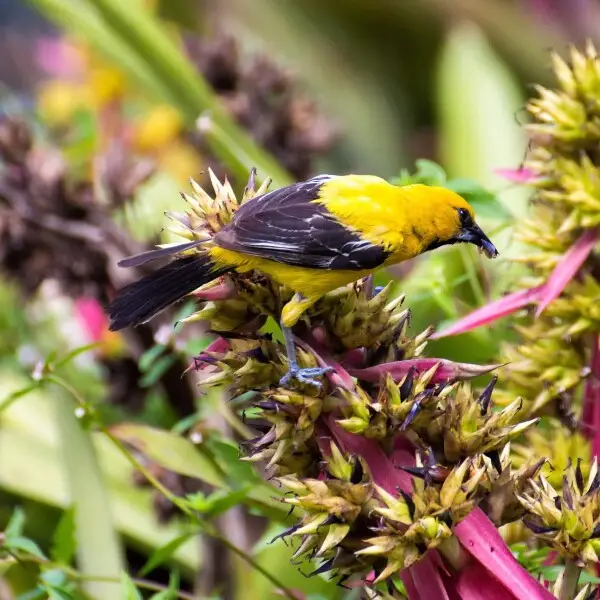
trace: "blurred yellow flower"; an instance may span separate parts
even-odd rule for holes
[[[85,106],[85,94],[81,85],[71,82],[57,80],[53,80],[43,85],[38,94],[38,108],[41,116],[50,126],[59,126],[66,125],[72,118],[75,112]]]
[[[151,108],[149,112],[137,123],[134,129],[133,140],[134,147],[140,151],[145,152],[164,147],[171,142],[180,134],[182,127],[182,120],[177,110],[170,106],[161,104]]]
[[[202,157],[191,145],[179,140],[175,140],[162,151],[158,159],[160,168],[167,172],[179,182],[184,184],[189,182],[190,174],[198,173],[201,169],[202,163]]]
[[[91,69],[87,80],[84,84],[88,101],[91,107],[96,108],[100,108],[112,101],[117,99],[123,95],[125,87],[125,77],[121,71],[115,68],[107,66],[99,66]]]

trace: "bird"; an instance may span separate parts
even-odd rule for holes
[[[259,195],[240,205],[229,223],[208,240],[198,240],[150,251],[124,259],[117,264],[123,267],[133,267],[165,256],[180,255],[163,267],[122,289],[108,308],[109,328],[114,331],[144,323],[197,288],[229,272],[245,273],[256,270],[295,292],[282,309],[280,321],[288,362],[288,370],[280,382],[283,386],[292,382],[322,387],[319,379],[329,368],[299,368],[292,329],[306,311],[325,294],[368,276],[380,268],[400,263],[441,247],[458,243],[472,243],[489,258],[496,258],[498,251],[476,222],[473,209],[462,196],[446,188],[421,184],[398,186],[374,175],[330,175],[324,174]],[[197,247],[195,254],[180,254]]]

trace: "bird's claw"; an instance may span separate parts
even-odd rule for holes
[[[320,390],[322,389],[322,383],[316,378],[320,377],[333,370],[333,367],[316,367],[312,368],[292,368],[281,378],[280,383],[281,386],[286,386],[293,382],[304,385],[310,385]]]

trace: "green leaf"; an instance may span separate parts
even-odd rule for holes
[[[554,565],[550,566],[546,566],[536,569],[535,574],[542,574],[543,578],[548,581],[552,582],[556,581],[564,569],[564,566],[560,565]]]
[[[74,600],[75,596],[70,592],[61,588],[55,587],[48,587],[46,588],[48,595],[48,600]]]
[[[81,586],[88,595],[106,600],[121,600],[119,584],[106,580],[99,581],[91,577],[100,574],[104,577],[117,579],[123,569],[124,559],[122,552],[121,541],[115,528],[114,519],[105,477],[101,470],[92,435],[82,427],[73,414],[73,402],[62,394],[53,398],[54,413],[64,472],[69,488],[71,501],[77,508],[74,516],[76,525],[75,532],[77,543],[77,559],[79,571],[84,577],[81,581]]]
[[[443,186],[446,182],[446,174],[443,168],[435,162],[425,159],[419,159],[415,161],[417,168],[417,170],[412,179],[417,183],[421,183],[429,185]]]
[[[251,486],[248,485],[240,489],[232,490],[219,490],[207,496],[201,493],[188,495],[186,499],[191,508],[210,517],[216,516],[228,510],[241,502],[248,496]]]
[[[36,389],[41,385],[37,381],[32,384],[15,391],[5,398],[4,398],[0,404],[0,413],[8,408],[15,402],[19,399],[25,396]]]
[[[42,587],[39,586],[35,588],[17,596],[15,600],[46,600],[48,595],[46,590]]]
[[[238,445],[231,441],[212,437],[207,439],[205,444],[223,469],[227,472],[229,482],[232,487],[242,485],[246,482],[256,482],[260,479],[255,470],[249,462],[240,460],[240,451]]]
[[[75,519],[75,511],[74,507],[69,507],[63,514],[54,532],[50,554],[54,561],[66,565],[70,564],[76,552],[76,539],[75,534],[76,530]]]
[[[139,381],[139,385],[142,387],[150,387],[156,384],[160,379],[175,363],[177,359],[173,354],[167,354],[169,355],[163,356],[156,361]]]
[[[465,178],[457,178],[447,182],[446,187],[460,195],[472,206],[477,216],[486,218],[497,221],[506,220],[510,219],[511,215],[506,206],[499,201],[496,195],[486,189],[475,181]]]
[[[588,584],[596,585],[600,584],[600,578],[586,571],[583,571],[580,575],[579,579],[579,583],[582,585]]]
[[[165,345],[157,344],[145,351],[140,357],[138,361],[138,366],[141,372],[146,372],[150,367],[166,349]]]
[[[5,538],[9,538],[21,536],[25,522],[25,514],[23,510],[18,506],[13,512],[4,532]]]
[[[3,546],[8,549],[21,551],[43,560],[47,558],[37,544],[32,540],[28,538],[20,536],[16,537],[7,537],[4,542]]]
[[[413,184],[422,184],[440,186],[445,186],[447,177],[444,168],[433,161],[425,159],[419,159],[415,161],[416,169],[415,173],[411,174],[407,169],[401,169],[399,176],[390,179],[391,184],[399,186],[405,186]]]
[[[166,544],[156,549],[150,556],[147,561],[139,571],[139,575],[143,577],[160,565],[170,560],[179,547],[196,534],[195,532],[188,532],[171,540]]]
[[[193,444],[188,440],[173,433],[139,424],[129,423],[121,423],[110,428],[110,433],[119,439],[147,455],[151,460],[173,472],[188,476],[197,478],[215,486],[222,487],[224,482],[222,477],[212,462]]]
[[[130,576],[126,572],[122,572],[121,577],[122,590],[123,594],[122,595],[123,600],[143,600],[143,596],[136,587]]]

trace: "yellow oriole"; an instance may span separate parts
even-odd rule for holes
[[[378,177],[363,175],[320,175],[304,182],[296,183],[254,198],[241,205],[230,222],[208,242],[197,241],[149,252],[121,261],[120,266],[131,266],[203,245],[200,254],[180,257],[148,276],[124,288],[109,308],[111,331],[146,322],[162,310],[206,283],[229,271],[246,272],[256,269],[296,292],[282,310],[281,321],[290,368],[283,384],[292,379],[319,385],[314,379],[324,373],[323,369],[298,369],[291,328],[308,308],[326,293],[363,277],[379,268],[399,263],[441,246],[462,242],[474,243],[491,259],[498,255],[496,248],[475,222],[473,210],[461,196],[444,188],[418,184],[401,187],[395,186]]]

